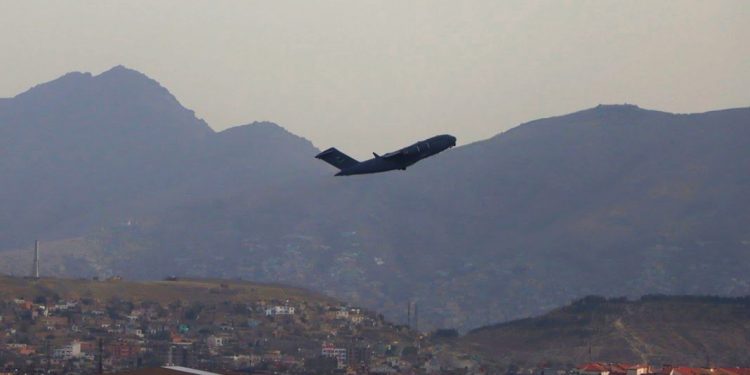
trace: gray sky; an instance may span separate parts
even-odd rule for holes
[[[180,101],[217,130],[257,120],[271,120],[325,148],[334,145],[356,157],[365,157],[372,151],[383,152],[438,133],[454,133],[462,144],[486,138],[525,121],[574,111],[603,103],[635,103],[642,107],[677,112],[694,112],[750,105],[750,1],[399,1],[56,1],[0,1],[0,97],[9,97],[70,71],[87,71],[97,74],[119,63],[145,73],[169,89]]]

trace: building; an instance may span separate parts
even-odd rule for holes
[[[208,349],[211,354],[215,354],[218,353],[219,349],[224,346],[224,338],[219,336],[214,335],[210,335],[206,340],[206,342]]]
[[[338,348],[332,343],[328,343],[324,342],[322,345],[322,349],[321,353],[323,356],[335,358],[337,361],[339,370],[346,367],[348,363],[347,360],[347,348]]]
[[[75,341],[61,348],[55,349],[53,353],[53,357],[58,359],[67,360],[74,358],[78,358],[82,356],[81,346],[80,342]]]
[[[651,370],[648,365],[634,365],[627,368],[627,369],[626,375],[643,375],[655,372],[656,371],[651,371]]]
[[[115,360],[120,360],[132,358],[136,357],[140,352],[140,348],[136,345],[130,343],[124,342],[118,342],[107,345],[107,348],[109,352]]]
[[[265,352],[262,356],[262,361],[264,362],[273,363],[277,363],[281,361],[282,356],[281,351],[277,350],[270,350]]]
[[[295,313],[295,308],[291,306],[284,306],[278,305],[266,309],[265,311],[265,315],[267,316],[290,315],[294,315]]]
[[[577,367],[573,372],[576,375],[641,375],[649,373],[647,366],[611,363],[594,362],[592,363],[588,363]]]

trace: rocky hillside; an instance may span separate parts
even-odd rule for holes
[[[577,364],[592,361],[624,363],[677,364],[704,366],[708,360],[710,366],[750,366],[750,354],[747,349],[750,345],[750,298],[647,296],[631,302],[623,298],[609,299],[590,296],[538,317],[523,319],[477,329],[457,340],[459,346],[482,352],[484,356],[500,363],[524,366],[545,363],[551,366]]]

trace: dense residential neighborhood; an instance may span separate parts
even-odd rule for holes
[[[238,302],[229,298],[221,302],[185,301],[178,299],[168,303],[116,296],[103,299],[91,297],[63,298],[49,290],[35,296],[19,297],[0,301],[0,363],[3,371],[11,373],[51,373],[62,374],[114,372],[143,367],[180,366],[223,372],[262,373],[350,373],[354,374],[429,373],[459,369],[463,373],[480,370],[479,361],[455,354],[445,346],[429,344],[429,339],[413,330],[386,322],[383,317],[357,307],[312,299],[266,299]],[[216,282],[209,293],[230,296],[238,292],[228,283]],[[89,281],[111,287],[126,282],[117,279],[102,281]],[[175,288],[182,284],[174,278]]]
[[[327,298],[301,294],[302,290],[241,282],[170,279],[148,284],[150,293],[158,293],[160,301],[139,297],[138,288],[144,284],[124,281],[120,279],[79,281],[56,279],[30,279],[6,278],[0,307],[0,374],[84,374],[117,373],[173,373],[180,369],[197,373],[245,374],[456,374],[603,375],[750,375],[750,369],[725,367],[689,367],[678,365],[650,365],[592,362],[577,366],[562,364],[554,366],[539,364],[503,366],[470,350],[462,352],[453,343],[458,334],[455,330],[445,329],[424,334],[405,326],[389,323],[380,315]],[[195,297],[164,302],[176,291]],[[253,298],[245,296],[249,290],[269,298]],[[14,298],[6,298],[11,289],[20,295]],[[67,291],[64,298],[54,288]],[[127,290],[121,295],[113,294],[114,290]],[[277,298],[283,294],[290,298]]]

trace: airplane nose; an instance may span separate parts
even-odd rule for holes
[[[453,136],[449,136],[449,143],[451,147],[455,146],[456,144],[457,138]]]

